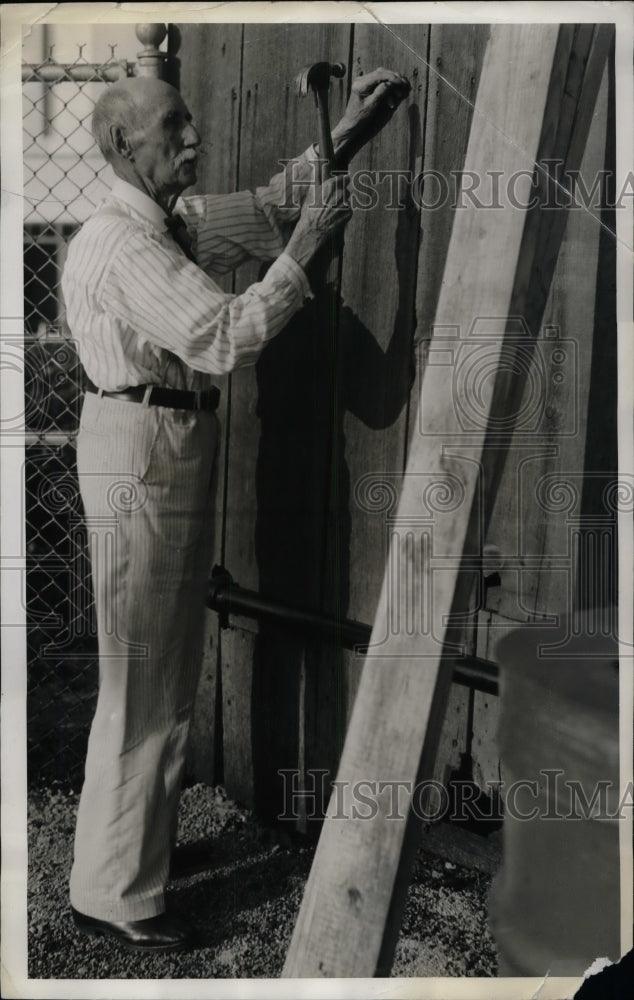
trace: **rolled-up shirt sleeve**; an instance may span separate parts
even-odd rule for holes
[[[222,374],[254,362],[266,342],[279,333],[312,294],[304,271],[291,257],[283,253],[275,260],[262,280],[253,284],[241,295],[226,294],[198,265],[186,260],[179,251],[167,248],[148,232],[131,231],[121,242],[101,285],[99,306],[139,339],[171,351],[195,370],[212,374]]]
[[[180,199],[175,210],[184,217],[194,239],[194,248],[198,265],[209,274],[219,276],[230,272],[249,259],[272,260],[281,254],[290,234],[290,229],[299,216],[302,203],[315,182],[317,161],[315,149],[311,147],[300,156],[285,162],[285,168],[275,175],[267,186],[258,187],[253,191],[240,191],[232,194],[191,196]]]

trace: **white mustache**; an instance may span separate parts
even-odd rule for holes
[[[214,144],[202,141],[195,147],[188,147],[180,152],[174,162],[179,166],[185,161],[207,156],[213,145]]]
[[[205,155],[204,151],[199,147],[194,148],[188,148],[181,151],[175,159],[175,166],[178,168],[186,162],[196,162],[199,156]]]

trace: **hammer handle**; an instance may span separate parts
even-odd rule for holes
[[[320,147],[320,159],[328,161],[321,164],[321,182],[323,183],[331,176],[334,165],[334,150],[333,146],[330,126],[328,102],[328,92],[323,90],[316,90],[316,97],[319,115]]]

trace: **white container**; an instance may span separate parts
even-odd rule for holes
[[[620,958],[619,846],[618,815],[619,807],[618,670],[616,641],[608,634],[573,634],[573,619],[564,618],[557,629],[536,625],[522,626],[499,642],[501,709],[499,743],[504,782],[503,862],[490,893],[490,924],[500,952],[500,976],[580,976],[597,957]]]

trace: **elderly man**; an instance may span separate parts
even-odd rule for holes
[[[178,802],[188,731],[201,663],[205,587],[211,555],[212,505],[210,483],[218,432],[215,411],[219,397],[210,377],[251,363],[311,295],[309,277],[319,250],[351,218],[342,175],[324,184],[321,198],[306,197],[314,184],[315,149],[303,154],[265,187],[228,196],[179,197],[195,181],[199,136],[179,92],[160,80],[136,79],[110,86],[95,106],[93,134],[117,178],[112,190],[71,242],[63,277],[68,322],[91,384],[82,410],[77,457],[80,486],[89,534],[99,637],[100,679],[98,703],[90,734],[84,781],[78,814],[70,892],[75,924],[86,933],[111,936],[128,946],[148,950],[174,950],[193,943],[192,931],[166,910],[164,894],[175,837]],[[333,132],[334,149],[342,165],[387,122],[409,90],[408,81],[382,68],[355,81],[345,114]],[[213,279],[249,258],[273,261],[264,278],[237,296],[224,293]],[[292,194],[301,207],[289,206],[287,182],[292,169]]]

